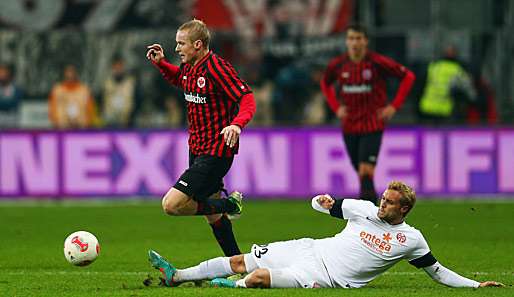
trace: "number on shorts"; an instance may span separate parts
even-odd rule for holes
[[[266,254],[268,251],[267,245],[265,244],[263,245],[255,245],[254,254],[256,257],[260,259],[262,255]]]

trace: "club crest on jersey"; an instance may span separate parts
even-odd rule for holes
[[[204,77],[199,77],[197,81],[197,85],[199,88],[203,88],[204,87],[206,82]]]
[[[372,75],[372,71],[369,69],[365,69],[362,71],[362,75],[363,79],[369,80],[370,78],[371,80]]]
[[[406,235],[400,232],[401,233],[397,233],[396,238],[397,239],[399,243],[405,243],[407,238],[406,239]]]

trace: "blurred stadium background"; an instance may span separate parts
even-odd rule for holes
[[[37,291],[24,264],[7,260],[31,253],[30,238],[42,246],[59,247],[67,234],[79,228],[91,229],[105,238],[115,234],[134,234],[112,226],[105,212],[98,216],[97,206],[81,204],[104,199],[106,210],[116,221],[124,222],[123,210],[138,204],[148,214],[142,218],[157,217],[150,224],[183,220],[165,217],[160,211],[159,200],[187,165],[187,142],[185,110],[181,92],[169,87],[145,58],[146,45],[156,42],[164,44],[166,57],[177,63],[173,53],[176,27],[193,17],[204,20],[214,34],[211,48],[232,63],[253,88],[257,103],[257,114],[242,135],[240,153],[226,180],[228,188],[241,190],[250,202],[247,207],[250,214],[258,208],[288,218],[283,202],[268,201],[278,199],[306,201],[311,195],[325,192],[340,196],[355,196],[358,191],[358,182],[342,143],[338,121],[330,111],[319,88],[319,80],[328,60],[345,49],[343,29],[350,23],[359,22],[369,29],[371,49],[391,57],[413,70],[417,77],[413,90],[386,132],[376,175],[377,188],[380,192],[391,178],[403,180],[416,188],[421,201],[434,198],[442,201],[423,204],[434,211],[434,216],[448,216],[441,204],[450,200],[463,200],[460,210],[477,209],[476,203],[498,215],[471,218],[463,213],[448,221],[446,227],[462,226],[462,220],[484,219],[489,228],[477,232],[490,233],[479,247],[486,249],[501,242],[512,251],[512,214],[514,195],[514,2],[510,0],[264,0],[260,1],[224,0],[171,1],[163,0],[20,0],[0,2],[0,63],[5,70],[0,82],[0,224],[11,240],[0,242],[0,275],[0,295],[15,296],[29,292],[35,296],[52,295],[52,291]],[[477,96],[474,100],[458,100],[453,116],[443,123],[426,125],[417,107],[425,85],[427,65],[440,57],[447,46],[455,46],[461,62],[472,77]],[[91,91],[86,124],[79,128],[67,127],[51,121],[54,107],[50,103],[54,88],[63,78],[64,68],[73,64],[80,79]],[[54,257],[53,251],[35,253],[26,265],[42,267],[64,277],[70,270],[61,258],[41,262],[38,257]],[[218,254],[207,231],[199,228],[198,234],[211,250],[185,256],[185,265]],[[513,279],[511,255],[505,255],[493,275],[511,283]],[[111,95],[108,82],[114,79],[126,79],[130,92],[121,98]],[[321,220],[309,228],[298,228],[299,235],[318,237],[335,233],[339,227],[317,234],[306,233],[330,225]],[[268,236],[252,231],[261,242],[300,236],[284,231]],[[139,235],[143,258],[135,260],[144,262],[144,250],[160,235],[150,231],[151,236]],[[238,229],[244,245],[254,242],[246,233],[254,227],[247,221]],[[448,257],[456,257],[460,240],[445,246],[443,237],[433,236],[440,248],[457,248]],[[140,273],[121,257],[104,260],[116,267],[115,261],[123,262],[119,269]],[[122,237],[103,240],[122,250]],[[433,220],[426,218],[420,225],[436,229]],[[95,262],[98,275],[110,269]],[[126,214],[137,222],[139,213],[135,209]],[[170,254],[172,248],[163,241],[157,243]],[[467,238],[470,247],[483,237]],[[70,297],[89,293],[71,290]],[[84,216],[86,221],[72,219],[74,215]],[[53,289],[58,290],[61,282],[54,280]],[[101,291],[111,297],[122,293]],[[198,239],[189,233],[186,242]],[[111,226],[114,233],[108,233],[104,226]],[[84,279],[72,273],[70,279]],[[18,277],[27,272],[28,279]],[[392,84],[390,98],[396,87]]]

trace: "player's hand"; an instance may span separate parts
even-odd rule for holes
[[[339,119],[344,120],[346,118],[347,114],[346,106],[342,105],[338,108],[338,109],[336,113],[336,115]]]
[[[224,128],[223,129],[220,134],[222,134],[226,143],[226,145],[230,147],[230,148],[234,147],[238,140],[241,133],[241,129],[239,126],[235,125],[231,125]]]
[[[147,51],[146,56],[147,58],[155,63],[159,63],[165,56],[164,55],[164,51],[161,45],[159,44],[154,44],[147,46]]]
[[[322,208],[330,210],[333,206],[335,202],[335,200],[328,194],[324,194],[322,195],[318,195],[317,201],[318,203]]]
[[[506,286],[502,283],[494,281],[484,281],[486,282],[481,282],[479,286],[480,287],[502,287]]]
[[[391,105],[387,105],[386,107],[378,110],[378,115],[379,119],[389,120],[393,117],[396,112],[396,108]]]

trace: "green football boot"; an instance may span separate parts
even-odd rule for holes
[[[164,285],[170,287],[176,286],[179,284],[173,281],[173,277],[175,274],[177,270],[173,265],[168,262],[161,256],[156,252],[152,250],[149,250],[148,253],[149,260],[151,264],[154,268],[160,270],[164,278]]]
[[[229,195],[227,199],[236,206],[235,210],[229,213],[227,213],[227,217],[231,220],[233,220],[238,219],[241,215],[243,208],[242,202],[243,198],[243,194],[237,191],[234,191]]]
[[[224,278],[214,278],[210,283],[211,287],[228,288],[236,288],[236,283],[235,281]]]

